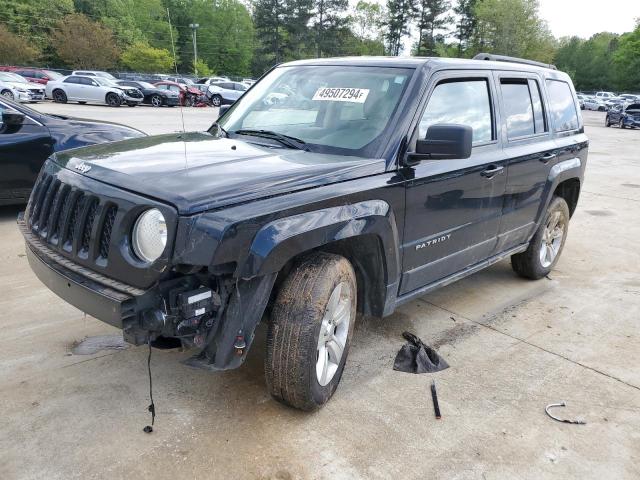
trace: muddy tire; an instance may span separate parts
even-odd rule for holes
[[[552,200],[538,229],[534,235],[526,251],[511,256],[511,264],[514,271],[520,276],[531,279],[539,279],[548,275],[555,266],[562,252],[567,236],[570,217],[568,205],[564,199],[556,196]]]
[[[281,286],[273,307],[267,335],[267,352],[265,360],[265,373],[268,390],[275,399],[287,405],[306,411],[317,409],[326,403],[334,393],[340,381],[347,357],[356,317],[357,288],[355,274],[349,261],[338,255],[323,253],[315,253],[303,259],[290,273]]]

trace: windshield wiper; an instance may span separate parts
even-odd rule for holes
[[[298,138],[272,131],[260,129],[242,129],[231,132],[231,133],[242,135],[247,135],[272,139],[276,140],[287,147],[302,150],[307,150],[306,143],[305,141]]]

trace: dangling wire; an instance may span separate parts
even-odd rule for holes
[[[149,383],[149,389],[150,405],[148,406],[148,410],[151,414],[152,418],[151,426],[148,425],[144,427],[143,431],[146,433],[150,433],[153,432],[153,427],[155,419],[155,406],[153,398],[152,386],[151,363],[151,356],[152,352],[151,341],[151,335],[149,335],[148,342],[148,362],[147,360]]]

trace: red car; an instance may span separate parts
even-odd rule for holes
[[[202,92],[199,89],[170,81],[161,81],[154,84],[158,89],[174,91],[179,93],[180,105],[188,107],[193,106],[199,101],[198,99],[202,96]]]
[[[15,73],[22,76],[30,82],[45,85],[51,80],[56,80],[60,79],[64,76],[57,72],[49,70],[29,67],[2,66],[4,67],[0,67],[0,71],[7,71]]]

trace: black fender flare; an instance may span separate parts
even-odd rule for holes
[[[551,201],[556,188],[564,181],[572,179],[577,179],[582,187],[583,172],[586,165],[579,157],[574,157],[557,163],[550,169],[546,184],[547,183],[545,195],[546,200],[542,202],[538,211],[536,219],[536,225],[540,224]]]
[[[336,241],[371,234],[375,235],[381,242],[385,264],[385,285],[397,282],[400,274],[399,249],[399,236],[394,213],[389,204],[383,200],[366,200],[361,202],[315,210],[278,219],[264,225],[255,235],[244,263],[238,267],[238,276],[242,278],[250,278],[278,272],[289,260],[302,253]]]

